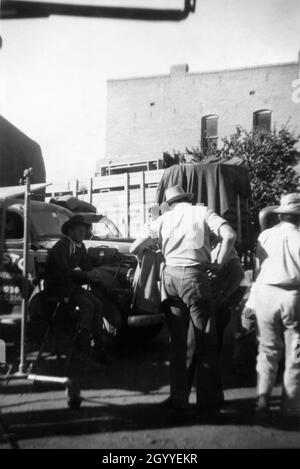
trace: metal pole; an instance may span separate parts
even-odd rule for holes
[[[93,200],[93,178],[90,178],[89,180],[88,193],[89,203],[92,204]]]
[[[18,374],[25,374],[25,348],[26,326],[27,317],[28,295],[28,262],[29,240],[29,221],[30,199],[30,179],[32,168],[30,168],[24,171],[25,185],[24,208],[24,235],[23,258],[23,290],[22,307],[21,330],[20,360]]]
[[[6,226],[5,228],[6,220],[6,211],[7,207],[5,206],[7,205],[6,200],[4,200],[2,209],[1,220],[1,225],[0,244],[0,271],[2,272],[3,265],[4,259],[3,259],[5,248],[5,236]]]
[[[124,199],[125,207],[125,237],[128,238],[129,236],[130,231],[129,222],[129,205],[130,201],[129,194],[129,173],[125,173],[124,176],[124,187],[125,195]]]
[[[142,226],[146,223],[147,219],[146,218],[146,206],[145,187],[145,173],[144,171],[140,173],[141,175],[140,183],[141,195],[141,218]]]

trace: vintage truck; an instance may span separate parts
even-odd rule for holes
[[[139,338],[150,336],[163,324],[164,318],[163,313],[159,311],[153,314],[138,309],[133,302],[133,277],[137,262],[135,257],[126,252],[130,243],[122,243],[122,238],[118,229],[108,217],[92,212],[82,212],[83,216],[94,228],[95,235],[84,241],[88,251],[104,271],[103,280],[112,298],[114,298],[116,307],[121,306],[122,312],[126,317],[123,330],[114,331],[115,336],[127,334],[129,330],[134,329],[133,335]],[[11,331],[18,334],[18,327],[12,327],[19,325],[21,317],[20,313],[22,298],[24,229],[24,202],[21,198],[25,191],[19,186],[0,189],[0,230],[1,234],[0,245],[1,258],[0,279],[0,337],[4,338]],[[62,237],[61,228],[62,224],[75,213],[57,203],[49,203],[32,200],[30,204],[29,220],[30,220],[28,255],[29,312],[35,317],[35,311],[31,311],[40,304],[37,300],[40,290],[37,279],[40,268],[45,262],[48,251]],[[121,244],[123,249],[118,248]]]

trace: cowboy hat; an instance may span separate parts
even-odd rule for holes
[[[166,201],[169,205],[170,204],[176,201],[184,199],[192,200],[194,196],[193,197],[193,193],[186,193],[181,186],[177,185],[174,186],[169,188],[168,188],[165,193]]]
[[[61,230],[63,234],[68,235],[69,229],[76,225],[83,225],[88,226],[89,224],[82,215],[75,215],[70,218],[62,225]]]
[[[284,214],[296,214],[300,215],[300,194],[296,193],[291,193],[289,194],[281,195],[280,206],[272,211],[275,213]]]

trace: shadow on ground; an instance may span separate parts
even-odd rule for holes
[[[74,362],[66,375],[65,370],[65,359],[57,360],[53,354],[40,362],[37,367],[33,357],[33,372],[44,375],[57,376],[68,376],[75,380],[82,390],[91,389],[116,389],[130,391],[135,391],[147,394],[169,384],[169,367],[168,334],[165,327],[154,340],[143,343],[129,343],[126,347],[120,348],[108,344],[108,352],[112,359],[112,363],[108,365],[99,367],[99,370],[88,370],[83,368],[79,362]],[[254,387],[256,382],[255,369],[255,362],[246,360],[244,366],[236,372],[233,361],[234,351],[232,345],[223,348],[221,364],[222,380],[224,389],[229,389],[249,387]],[[11,381],[8,387],[2,387],[1,392],[10,394],[28,391],[29,386],[26,382],[24,386],[18,382]],[[32,392],[39,392],[60,389],[56,384],[43,384],[36,383],[30,388]],[[16,372],[18,360],[17,354],[13,353],[11,361]]]
[[[274,397],[272,401],[273,417],[269,421],[258,422],[254,414],[254,398],[236,398],[237,392],[227,403],[218,420],[195,420],[195,406],[191,404],[189,414],[182,419],[158,405],[157,402],[167,397],[166,392],[162,394],[161,389],[169,386],[168,345],[167,331],[163,330],[157,339],[138,347],[119,350],[111,350],[114,360],[112,364],[92,372],[80,369],[74,364],[71,373],[78,383],[83,393],[89,396],[83,400],[82,407],[78,410],[64,409],[66,397],[62,393],[48,393],[52,391],[62,390],[61,386],[46,384],[39,384],[11,382],[8,387],[1,388],[5,394],[36,393],[36,399],[27,402],[35,407],[24,411],[24,402],[11,402],[4,411],[3,418],[18,439],[27,439],[66,435],[86,435],[96,433],[119,432],[129,432],[142,430],[165,429],[198,425],[241,426],[263,425],[284,430],[300,429],[299,422],[284,421],[279,419],[279,397]],[[226,347],[223,352],[222,361],[223,388],[232,390],[236,388],[255,386],[255,368],[249,365],[244,375],[238,376],[234,373],[232,363],[233,351],[231,347]],[[63,375],[64,363],[56,360],[45,360],[38,371],[44,374]],[[139,400],[147,400],[149,402],[131,402]]]
[[[193,415],[193,405],[189,415],[183,419],[173,415],[156,404],[149,403],[124,405],[106,405],[96,397],[88,399],[80,410],[75,411],[66,409],[36,410],[29,412],[15,412],[5,416],[5,420],[18,440],[25,439],[40,438],[61,435],[80,435],[96,433],[137,431],[142,430],[165,429],[182,426],[209,425],[227,426],[232,425],[244,426],[261,425],[288,431],[300,430],[300,421],[282,421],[276,420],[276,410],[273,415],[273,419],[267,422],[259,422],[253,412],[254,399],[243,399],[233,400],[217,419],[211,420],[207,419],[197,420]],[[278,405],[274,400],[273,405]]]
[[[147,394],[169,383],[168,358],[168,345],[166,335],[166,331],[162,331],[162,336],[152,342],[134,346],[129,346],[125,348],[110,348],[108,352],[111,359],[111,363],[107,365],[102,365],[97,369],[87,369],[81,366],[80,361],[74,361],[66,374],[65,365],[67,364],[65,359],[58,360],[54,355],[49,355],[37,365],[35,361],[35,357],[33,354],[33,365],[32,372],[39,374],[53,376],[67,376],[73,379],[82,390],[98,390],[114,389],[130,391],[136,391],[140,393]],[[57,384],[45,383],[47,384],[21,382],[14,380],[10,380],[8,386],[1,386],[1,392],[5,394],[10,394],[26,392],[47,392],[62,389]],[[17,371],[17,364],[18,360],[15,355],[13,362],[14,364],[14,371]]]

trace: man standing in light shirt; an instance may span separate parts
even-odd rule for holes
[[[206,271],[208,267],[216,271],[222,267],[234,243],[236,237],[234,232],[224,219],[204,206],[192,206],[193,194],[184,192],[179,185],[167,189],[166,194],[166,201],[172,210],[167,211],[150,225],[150,236],[159,240],[165,260],[165,265],[162,282],[166,301],[166,315],[170,336],[170,368],[171,394],[167,405],[178,413],[187,409],[190,389],[187,366],[190,357],[196,361],[195,366],[197,377],[197,413],[200,417],[215,413],[217,405],[218,363],[211,294],[209,281]],[[215,232],[221,239],[220,250],[216,262],[211,263],[209,231]],[[196,353],[189,349],[187,338],[190,321],[194,332],[196,345]],[[136,240],[132,248],[133,252],[138,250],[140,246],[147,246],[147,239],[140,238]]]
[[[300,227],[300,194],[292,194],[282,195],[280,207],[273,211],[280,214],[280,223],[273,227],[262,232],[258,239],[257,255],[258,274],[250,296],[251,307],[255,310],[257,320],[259,340],[259,351],[257,359],[257,413],[266,415],[269,411],[269,400],[276,380],[279,362],[285,351],[285,367],[283,381],[283,389],[281,403],[281,408],[284,414],[300,416]]]

